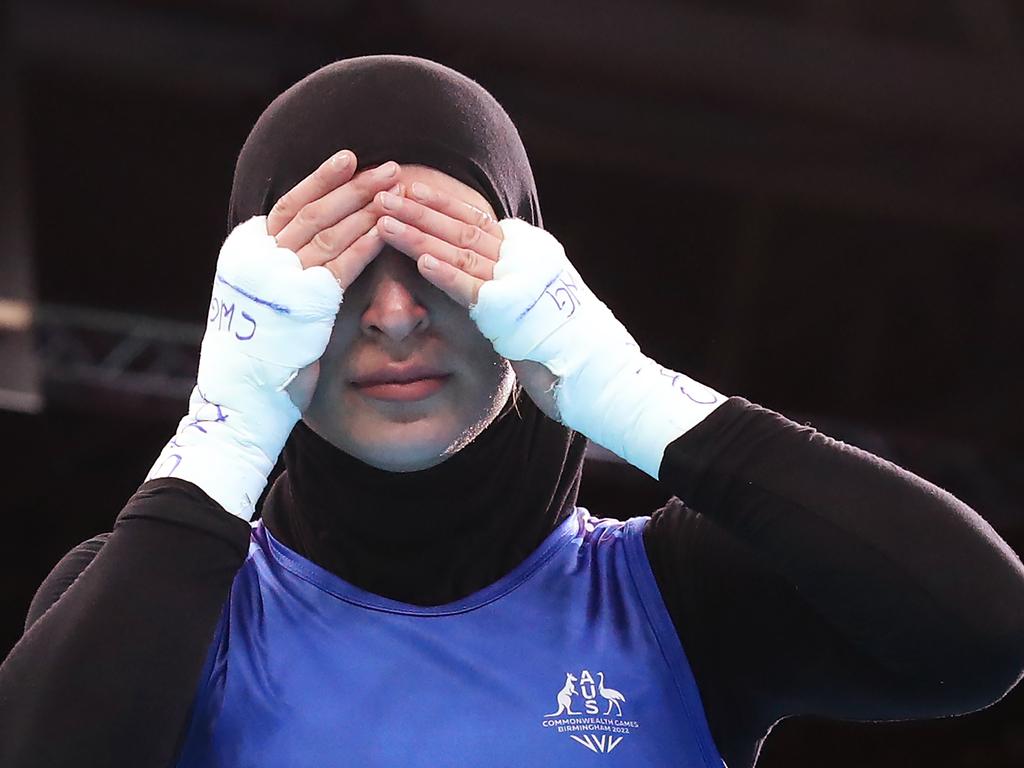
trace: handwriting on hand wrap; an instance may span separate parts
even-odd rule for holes
[[[177,469],[181,463],[183,457],[179,454],[169,454],[161,460],[159,464],[153,469],[147,477],[147,480],[160,477],[170,477]]]
[[[238,325],[238,329],[233,331],[233,324],[235,320],[235,304],[223,300],[214,295],[211,300],[210,311],[207,323],[211,325],[216,322],[218,331],[233,332],[236,339],[243,341],[247,341],[253,338],[256,332],[257,324],[254,318],[243,310],[240,310],[240,319]]]
[[[186,441],[184,444],[178,441],[190,430],[195,430],[204,435],[208,434],[208,426],[225,422],[230,418],[224,411],[223,406],[210,400],[197,387],[196,391],[203,402],[194,414],[190,413],[192,419],[182,427],[167,444],[167,448],[173,448],[179,450],[187,450],[192,443]],[[165,455],[148,475],[147,479],[158,477],[169,477],[178,469],[183,460],[183,455],[179,453],[171,453]]]
[[[521,321],[543,297],[547,296],[553,300],[558,310],[568,318],[574,314],[575,310],[582,302],[577,292],[578,288],[574,278],[564,269],[560,274],[547,283],[539,296],[519,314],[515,321]]]
[[[190,428],[194,428],[206,435],[207,429],[202,425],[221,423],[225,422],[228,418],[221,405],[211,401],[197,388],[196,390],[204,403],[197,409],[192,421],[185,425],[181,432],[182,434]]]
[[[702,392],[705,388],[684,375],[663,367],[659,366],[660,375],[670,378],[672,386],[692,401],[696,403],[706,405],[716,403],[719,399],[714,393],[709,390]],[[697,394],[692,393],[690,390],[695,390]]]
[[[256,303],[267,307],[276,313],[286,315],[291,313],[289,307],[260,297],[225,279],[219,272],[216,276],[216,281],[225,285],[241,295]]]
[[[567,318],[572,316],[580,302],[580,298],[577,292],[578,287],[574,279],[568,272],[563,270],[546,288],[545,293],[554,301],[557,308],[564,313],[568,307]]]

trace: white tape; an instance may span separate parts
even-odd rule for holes
[[[202,343],[197,384],[191,395],[188,414],[182,419],[174,437],[162,451],[146,479],[174,476],[195,483],[229,512],[247,520],[252,517],[256,503],[279,454],[300,413],[285,389],[302,368],[319,359],[328,343],[344,293],[331,272],[322,266],[303,269],[295,252],[279,247],[266,230],[266,216],[255,217],[235,228],[222,246],[214,279],[206,333]]]
[[[485,282],[469,314],[500,355],[512,360],[531,360],[545,365],[559,380],[554,393],[561,423],[578,431],[656,478],[666,446],[701,421],[727,398],[684,375],[662,367],[642,353],[637,343],[604,303],[590,291],[568,259],[560,243],[549,233],[517,218],[499,221],[504,236],[493,280]]]

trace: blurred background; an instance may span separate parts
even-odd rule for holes
[[[6,551],[0,575],[0,655],[16,642],[32,592],[69,548],[109,526],[182,416],[194,376],[214,261],[223,238],[234,160],[254,120],[276,93],[335,58],[372,53],[408,53],[438,60],[475,78],[499,99],[520,129],[537,178],[545,221],[586,279],[653,358],[729,394],[738,394],[895,461],[954,493],[983,515],[1020,554],[1024,540],[1024,422],[1019,411],[1024,343],[1024,6],[1014,0],[571,0],[515,3],[312,0],[8,2],[0,16],[0,399]],[[793,718],[775,727],[758,766],[1024,766],[1024,693],[1018,689],[989,710],[943,721],[866,725]],[[595,451],[585,473],[581,503],[601,516],[649,514],[670,495],[643,475]]]

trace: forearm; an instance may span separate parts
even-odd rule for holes
[[[523,384],[538,403],[551,399],[556,418],[664,483],[695,511],[723,529],[750,556],[779,577],[777,594],[820,617],[821,636],[833,638],[820,652],[841,660],[855,654],[877,671],[869,692],[912,692],[879,708],[888,713],[924,709],[917,704],[942,702],[963,711],[998,699],[1019,677],[1024,664],[1024,566],[980,516],[950,494],[896,466],[738,398],[729,398],[651,360],[609,309],[588,289],[554,236],[524,222],[508,218],[500,222],[503,238],[493,279],[484,281],[470,315],[498,352],[511,360],[538,362],[549,371],[552,386]],[[981,653],[990,659],[985,677],[968,661]],[[816,692],[826,689],[834,682],[823,677]]]
[[[166,766],[171,760],[185,724],[206,653],[231,583],[248,550],[249,524],[223,510],[196,487],[182,481],[165,479],[147,483],[133,496],[119,516],[113,532],[97,556],[57,603],[33,624],[0,667],[0,764],[5,766],[76,765]]]
[[[899,680],[911,680],[964,706],[971,699],[980,707],[996,699],[1015,683],[1024,668],[1024,567],[1008,546],[978,514],[946,491],[887,461],[736,397],[668,446],[658,475],[668,488],[701,514],[707,515],[764,559],[826,623]],[[984,675],[970,659],[985,655]]]

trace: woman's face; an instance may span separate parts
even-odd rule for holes
[[[438,464],[473,440],[499,413],[513,389],[515,377],[508,361],[498,355],[470,318],[466,310],[420,276],[412,258],[386,245],[345,293],[330,342],[320,362],[319,381],[304,420],[314,431],[337,447],[368,464],[389,471],[414,471]],[[454,178],[427,166],[403,165],[399,178],[407,188],[416,180],[442,190],[494,215],[493,209],[482,195]],[[406,379],[425,373],[438,373],[444,376],[403,385],[387,384],[372,386],[359,383],[367,379]],[[426,371],[402,370],[416,366]]]

